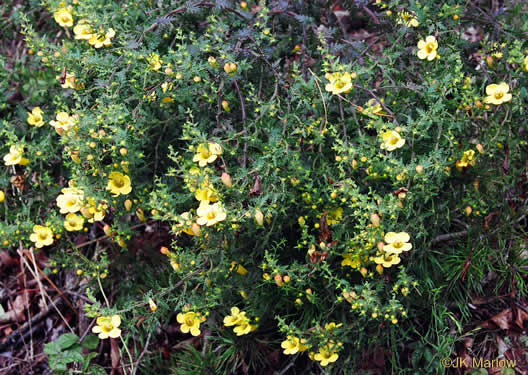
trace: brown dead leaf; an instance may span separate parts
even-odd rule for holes
[[[121,367],[120,369],[120,364],[121,356],[119,346],[117,339],[112,338],[110,339],[111,345],[111,357],[112,369],[111,374],[122,374]]]
[[[515,310],[515,324],[521,329],[523,329],[524,324],[525,323],[523,322],[528,320],[528,313],[522,309],[518,308],[516,309]]]
[[[3,251],[1,252],[0,253],[0,268],[4,267],[8,267],[11,265],[16,264],[16,259],[10,256],[8,252],[7,251]]]
[[[251,189],[249,194],[251,197],[255,196],[259,196],[263,193],[262,192],[261,180],[258,174],[255,178],[255,180],[253,188]]]
[[[512,318],[512,310],[513,309],[509,308],[505,310],[486,321],[481,324],[481,327],[492,329],[496,328],[495,325],[502,329],[507,330],[511,328]]]
[[[332,234],[329,228],[329,226],[327,220],[327,214],[328,213],[324,212],[320,220],[320,227],[321,233],[319,237],[319,240],[324,242],[327,243],[331,241]]]

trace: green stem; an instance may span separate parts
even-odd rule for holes
[[[130,373],[133,374],[134,374],[134,364],[132,356],[122,336],[120,336],[120,338],[123,344],[123,346],[128,355],[130,363]]]

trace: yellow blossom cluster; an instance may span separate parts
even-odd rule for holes
[[[380,265],[384,268],[389,268],[393,265],[399,264],[401,260],[399,256],[402,252],[406,252],[412,249],[412,244],[408,241],[410,241],[410,237],[408,233],[404,232],[390,232],[385,234],[384,238],[384,242],[378,248],[378,254],[373,259],[376,264]]]
[[[456,162],[456,168],[461,172],[464,168],[468,168],[470,166],[474,166],[476,162],[475,151],[473,150],[468,150],[464,152],[463,156],[460,160]]]
[[[321,366],[325,367],[331,363],[336,362],[339,356],[338,351],[339,348],[334,341],[330,340],[327,344],[320,347],[318,353],[310,353],[310,357],[311,359],[319,362]]]
[[[70,116],[67,112],[61,111],[56,114],[56,120],[50,121],[50,125],[55,129],[58,134],[62,136],[69,133],[69,131],[73,129],[77,122],[78,117],[73,115]]]
[[[256,330],[259,326],[255,324],[251,324],[250,318],[246,317],[246,312],[240,311],[238,307],[231,307],[231,315],[225,316],[223,322],[225,326],[234,326],[233,331],[239,336],[245,335]]]
[[[418,27],[419,25],[418,18],[417,20],[416,16],[406,11],[400,11],[398,15],[397,23],[400,24],[404,24],[408,27]]]
[[[99,31],[94,30],[91,25],[89,21],[85,19],[81,19],[74,28],[73,31],[75,35],[75,39],[80,40],[85,40],[92,46],[97,49],[104,47],[108,47],[112,45],[112,40],[115,36],[115,31],[112,27],[105,31],[103,27],[100,27]]]

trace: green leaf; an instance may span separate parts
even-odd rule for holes
[[[83,340],[82,345],[85,348],[91,350],[95,350],[97,347],[99,343],[99,339],[97,335],[94,335],[90,334]]]
[[[60,336],[58,340],[56,341],[60,349],[65,349],[69,348],[75,344],[79,342],[79,337],[76,335],[72,333],[67,333],[65,334]]]
[[[44,353],[48,354],[49,355],[55,355],[60,353],[61,349],[59,345],[58,345],[56,341],[54,341],[44,345]]]

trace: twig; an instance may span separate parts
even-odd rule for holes
[[[244,147],[244,151],[242,167],[246,169],[247,159],[247,149],[248,145],[247,140],[246,116],[246,114],[244,102],[239,86],[236,79],[233,80],[235,88],[238,94],[241,105],[242,116],[242,120],[244,128],[244,136],[245,140]]]
[[[139,364],[144,355],[145,355],[148,348],[151,337],[152,332],[149,332],[144,349],[143,349],[138,358],[135,365],[133,370],[132,375],[136,375],[137,369],[138,371]]]
[[[434,244],[451,240],[455,239],[459,239],[463,238],[467,236],[468,232],[467,230],[463,230],[465,231],[456,232],[445,234],[440,235],[434,238],[431,242],[431,244]]]

